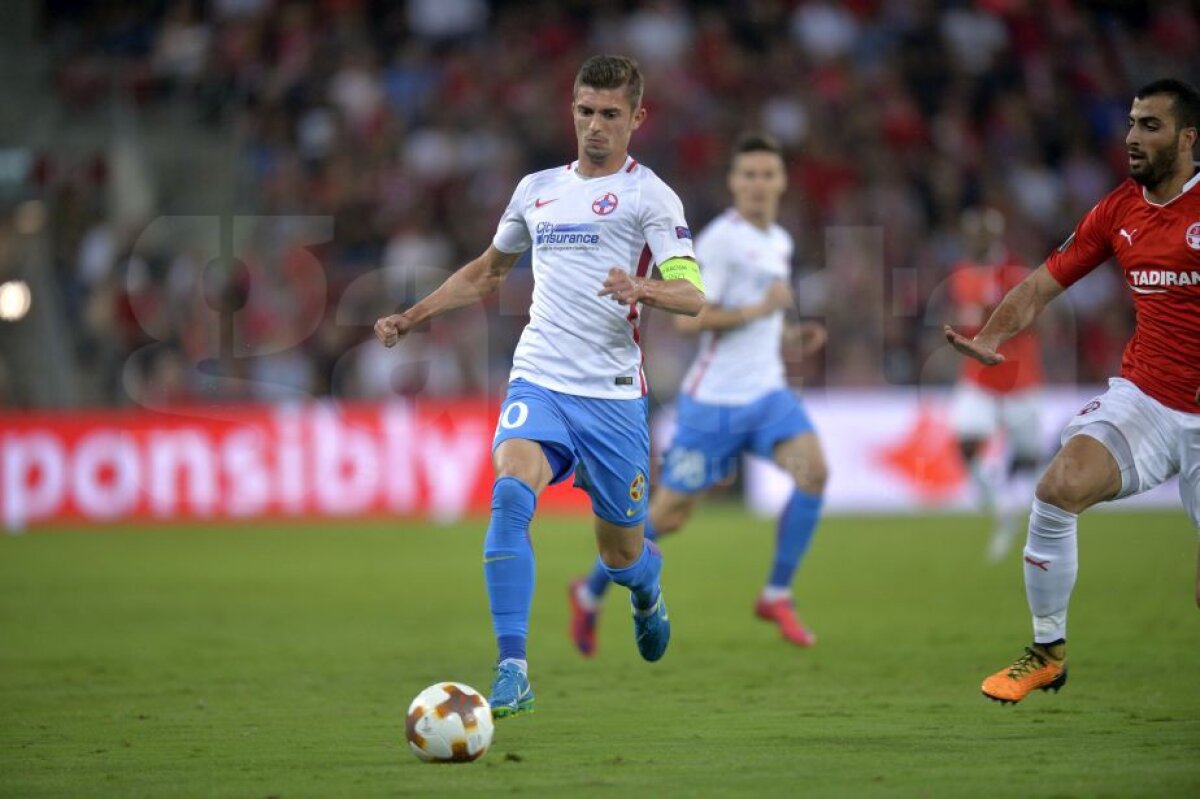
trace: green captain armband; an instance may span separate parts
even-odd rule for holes
[[[664,280],[682,279],[687,281],[704,294],[705,288],[697,262],[686,258],[676,257],[669,259],[659,266],[659,270]]]

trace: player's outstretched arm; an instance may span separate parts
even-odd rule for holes
[[[376,337],[387,347],[392,347],[412,329],[430,319],[446,312],[475,303],[494,292],[518,260],[519,254],[504,253],[490,245],[484,253],[455,272],[428,296],[403,312],[383,317],[376,322],[374,329]]]
[[[947,341],[961,353],[988,365],[995,365],[1003,362],[1005,358],[996,351],[1003,343],[1031,325],[1046,306],[1065,289],[1052,275],[1043,263],[1038,269],[1007,293],[980,331],[973,339],[969,339],[953,330],[948,324],[943,327]]]
[[[699,313],[704,306],[704,294],[694,283],[686,279],[668,279],[660,280],[631,276],[626,271],[613,267],[597,296],[609,296],[622,305],[640,303],[672,313],[693,316]]]
[[[683,317],[676,319],[676,327],[679,331],[687,333],[697,333],[704,330],[722,331],[740,327],[780,310],[790,309],[794,303],[792,292],[787,283],[781,280],[772,283],[761,301],[754,304],[740,307],[728,308],[713,304],[705,304],[699,314],[691,318]]]

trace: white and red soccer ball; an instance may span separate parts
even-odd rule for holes
[[[473,761],[483,756],[492,742],[494,728],[490,705],[482,695],[464,683],[442,682],[430,686],[419,693],[408,708],[405,727],[409,747],[418,758],[427,762],[448,763]]]

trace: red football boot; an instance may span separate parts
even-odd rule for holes
[[[570,635],[578,651],[585,657],[590,657],[594,655],[596,647],[596,629],[598,617],[598,608],[594,606],[589,609],[580,599],[580,592],[586,589],[586,579],[578,578],[570,584],[568,592],[571,610],[570,629]]]
[[[790,597],[783,597],[772,601],[768,601],[760,597],[755,605],[755,614],[758,618],[775,623],[779,626],[782,636],[787,640],[796,645],[806,647],[814,645],[817,641],[814,633],[806,627],[796,614],[794,606]]]

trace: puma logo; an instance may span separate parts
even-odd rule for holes
[[[1048,571],[1048,567],[1051,562],[1049,559],[1040,561],[1027,555],[1024,556],[1024,561],[1044,571]]]
[[[1127,241],[1129,246],[1133,246],[1133,235],[1136,234],[1138,229],[1134,229],[1130,232],[1128,232],[1123,228],[1119,231],[1119,235],[1125,237]]]

